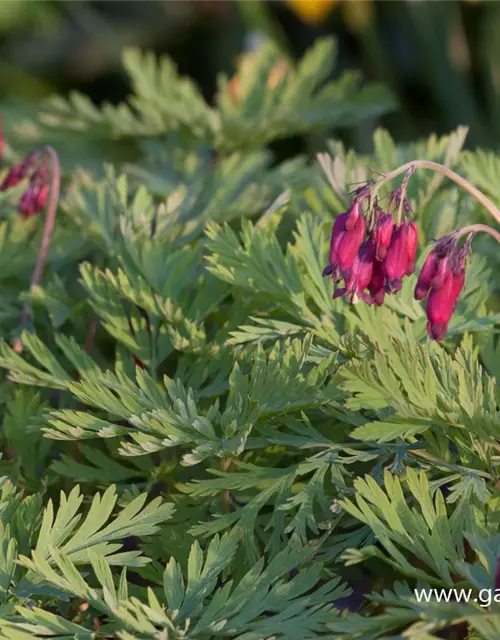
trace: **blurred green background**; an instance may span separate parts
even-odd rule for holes
[[[216,91],[215,78],[218,71],[232,73],[238,55],[254,46],[263,35],[274,39],[288,56],[299,57],[318,36],[333,34],[338,38],[339,55],[336,74],[348,69],[359,69],[365,79],[382,82],[391,87],[399,103],[398,109],[382,119],[342,133],[344,141],[362,151],[370,151],[372,129],[384,125],[400,143],[430,134],[447,132],[462,123],[471,126],[467,146],[497,147],[500,143],[500,2],[403,0],[395,1],[351,0],[338,1],[294,0],[277,2],[193,0],[57,1],[33,0],[1,0],[0,5],[0,99],[6,128],[22,114],[31,114],[41,99],[54,93],[66,94],[73,89],[83,92],[98,104],[104,101],[119,103],[129,92],[128,81],[120,66],[120,54],[124,46],[135,46],[171,55],[182,73],[193,77],[200,85],[206,98],[210,101]]]

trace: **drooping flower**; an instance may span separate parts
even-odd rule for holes
[[[337,298],[344,295],[349,302],[354,303],[361,299],[371,304],[372,301],[370,297],[365,291],[372,279],[374,264],[375,252],[374,245],[372,240],[367,240],[360,248],[356,255],[348,278],[345,278],[345,287],[336,290],[333,297]]]
[[[43,211],[46,205],[49,192],[49,188],[47,180],[47,170],[43,162],[36,171],[31,175],[29,186],[20,199],[18,209],[21,216],[25,218],[31,217]]]
[[[24,162],[17,164],[10,168],[0,186],[0,191],[5,191],[15,186],[19,183],[26,178],[29,172],[30,166],[28,162],[24,161]]]
[[[377,260],[381,261],[386,257],[388,248],[390,244],[394,226],[392,215],[381,211],[377,217],[372,235],[375,246],[375,255]]]
[[[408,230],[407,225],[403,223],[399,223],[395,227],[392,234],[390,244],[387,251],[387,254],[382,264],[384,273],[386,278],[386,293],[394,293],[400,291],[402,284],[402,280],[406,273],[408,264]]]
[[[457,244],[452,235],[448,235],[439,240],[424,262],[417,281],[414,296],[416,300],[423,300],[431,288],[438,289],[443,286],[447,274],[452,267],[453,259],[457,262],[458,256],[458,251]]]
[[[453,280],[453,275],[450,270],[446,275],[442,286],[438,289],[432,288],[428,298],[426,310],[428,319],[427,328],[428,333],[431,338],[438,341],[442,340],[446,332],[455,307]]]
[[[407,226],[408,230],[407,243],[407,258],[408,262],[406,271],[406,275],[411,275],[415,270],[415,258],[418,245],[418,230],[414,222],[410,222]]]
[[[382,263],[383,269],[385,276],[385,285],[386,293],[395,293],[401,290],[403,277],[412,274],[415,268],[415,258],[418,242],[418,231],[416,225],[412,222],[401,222],[394,226],[391,237],[390,243],[385,257]]]
[[[342,278],[349,279],[351,269],[359,249],[365,237],[366,225],[364,217],[360,214],[358,209],[352,207],[349,211],[339,215],[336,219],[332,229],[330,248],[329,263],[323,272],[323,276],[331,275],[334,282],[338,282]],[[351,218],[354,217],[354,224]]]
[[[329,263],[323,271],[322,276],[331,275],[334,282],[338,282],[341,276],[338,271],[338,249],[341,241],[342,241],[345,231],[345,221],[348,215],[347,212],[337,216],[333,225],[331,234],[330,243]]]
[[[366,226],[365,220],[363,216],[359,216],[351,230],[346,230],[339,245],[337,258],[340,271],[345,280],[349,280],[351,270],[359,250],[363,242],[365,236]]]
[[[385,296],[385,276],[380,262],[377,260],[374,262],[372,276],[368,288],[372,304],[379,306],[383,304]]]
[[[135,365],[140,368],[143,369],[145,369],[145,365],[142,360],[138,358],[135,354],[132,354],[132,358]]]
[[[423,265],[418,278],[415,290],[414,296],[416,300],[420,300],[424,299],[430,290],[431,286],[431,282],[435,277],[440,259],[438,254],[435,249],[430,252]]]
[[[429,293],[426,307],[428,319],[427,330],[430,337],[438,341],[442,340],[448,328],[449,323],[457,305],[459,297],[464,287],[466,260],[470,245],[471,237],[462,248],[458,248],[458,241],[453,234],[443,238],[430,253],[423,266],[417,282],[414,296],[417,300],[421,300]]]

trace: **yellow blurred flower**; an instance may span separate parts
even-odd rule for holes
[[[372,0],[346,0],[343,4],[343,12],[345,23],[351,31],[355,33],[364,29],[374,18],[374,6]]]
[[[339,4],[339,0],[285,0],[286,3],[299,18],[303,22],[309,25],[313,26],[321,24],[328,16],[336,5]]]

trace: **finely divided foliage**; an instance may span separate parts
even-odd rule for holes
[[[34,637],[140,640],[235,638],[240,640],[330,638],[432,640],[462,627],[470,638],[500,638],[500,603],[417,601],[415,588],[492,588],[499,586],[500,528],[499,497],[500,370],[498,292],[499,253],[491,237],[478,235],[461,295],[441,343],[427,339],[425,308],[413,293],[431,241],[467,224],[491,222],[475,199],[438,173],[414,172],[397,201],[394,183],[379,184],[377,206],[401,205],[418,238],[416,270],[391,258],[392,222],[382,216],[373,231],[379,258],[388,257],[384,306],[352,304],[334,295],[334,285],[321,271],[346,278],[345,297],[355,300],[349,261],[332,262],[329,241],[333,221],[347,238],[350,192],[382,173],[415,159],[437,162],[467,178],[498,203],[499,156],[461,151],[467,129],[401,147],[383,129],[375,132],[371,157],[362,157],[331,140],[317,163],[301,157],[278,165],[265,145],[277,139],[349,125],[386,112],[395,105],[383,88],[360,84],[352,74],[330,82],[334,43],[321,40],[295,67],[269,45],[243,58],[236,77],[221,79],[213,107],[207,105],[196,86],[179,75],[170,60],[129,50],[123,58],[134,92],[126,104],[97,108],[80,95],[48,101],[32,129],[41,138],[59,134],[104,142],[112,157],[121,145],[132,144],[134,159],[113,167],[94,154],[90,170],[69,171],[61,154],[62,179],[57,221],[42,277],[26,290],[35,262],[30,246],[41,238],[46,194],[39,175],[32,181],[4,168],[0,226],[2,458],[0,485],[0,639],[21,640]]]

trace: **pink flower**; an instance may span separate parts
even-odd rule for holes
[[[386,293],[392,293],[397,292],[401,289],[403,276],[405,276],[408,264],[408,229],[405,223],[399,223],[394,228],[386,257],[382,263],[383,269],[386,279]]]
[[[421,300],[425,298],[431,287],[431,282],[435,277],[440,259],[435,250],[431,251],[423,265],[418,278],[414,296],[416,300]]]
[[[455,297],[454,276],[450,270],[446,275],[442,286],[438,289],[432,288],[427,301],[427,315],[428,319],[427,328],[428,333],[431,338],[438,341],[442,340],[447,331],[448,325],[456,306],[457,297]]]
[[[338,271],[338,251],[341,240],[342,241],[345,231],[345,224],[348,214],[346,213],[342,213],[336,218],[332,228],[330,243],[329,263],[323,271],[322,276],[331,275],[334,282],[338,282],[341,276]]]
[[[394,224],[393,219],[391,214],[380,212],[377,217],[374,230],[372,236],[375,246],[375,253],[377,261],[381,261],[386,257],[388,248],[390,244],[391,238],[393,232]]]
[[[356,257],[365,237],[366,225],[364,217],[359,216],[351,230],[346,230],[339,244],[337,258],[340,271],[345,280],[350,279],[350,273]]]
[[[349,302],[354,303],[360,298],[371,304],[371,299],[365,291],[371,281],[373,272],[375,252],[373,243],[370,239],[362,245],[355,257],[349,278],[345,279],[345,287],[336,290],[333,296],[335,298],[345,295]]]
[[[407,258],[408,262],[407,264],[406,275],[410,275],[414,272],[415,268],[415,258],[418,245],[418,230],[414,222],[410,222],[407,226],[408,230],[407,245]]]
[[[465,243],[463,247],[459,249],[456,240],[451,236],[446,236],[436,246],[426,259],[418,279],[414,295],[417,300],[423,299],[429,293],[426,310],[428,318],[427,330],[430,337],[438,341],[443,339],[446,333],[449,322],[455,310],[465,282],[465,273],[466,259],[470,245],[470,240]]]
[[[334,282],[338,282],[340,278],[349,279],[351,269],[359,249],[364,239],[366,227],[364,216],[359,215],[349,230],[347,227],[351,214],[346,212],[338,216],[333,226],[331,236],[329,262],[328,266],[323,270],[323,276],[327,275],[331,275]]]
[[[380,306],[383,304],[385,296],[385,278],[381,263],[378,260],[374,262],[372,276],[368,288],[371,299],[371,303]]]

